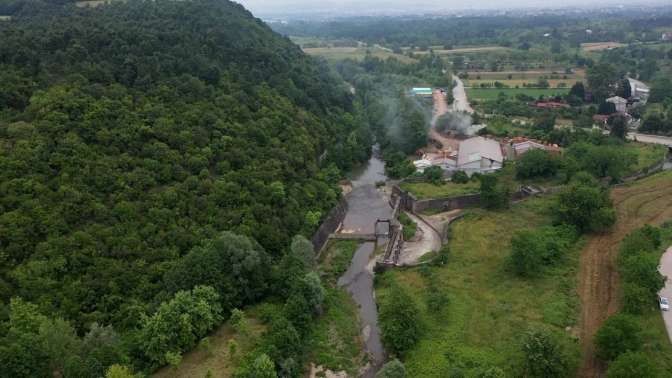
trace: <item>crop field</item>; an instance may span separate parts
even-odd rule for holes
[[[524,88],[524,85],[535,84],[541,79],[547,80],[551,88],[561,88],[570,87],[576,82],[585,80],[585,70],[580,70],[570,73],[564,73],[564,69],[557,70],[540,70],[518,71],[473,71],[467,72],[469,78],[464,81],[466,86],[477,88],[484,84],[490,87],[494,87],[494,82],[499,82],[511,88]]]
[[[474,47],[459,47],[449,50],[442,47],[431,50],[436,54],[442,55],[459,54],[479,53],[490,52],[498,52],[511,50],[509,48],[500,46],[478,46]],[[411,51],[415,54],[429,54],[429,50],[425,51],[413,50]]]
[[[493,88],[466,88],[467,94],[470,99],[485,101],[498,99],[497,98],[501,92],[502,93],[507,96],[514,96],[518,94],[524,94],[536,98],[541,96],[550,97],[561,95],[565,95],[569,92],[569,88],[551,88],[547,89],[533,88],[505,88],[501,89]]]
[[[587,52],[591,52],[604,50],[617,48],[627,46],[621,43],[615,42],[598,42],[596,43],[582,43],[581,46],[582,51]]]
[[[331,62],[334,62],[347,59],[359,60],[363,60],[368,53],[375,57],[386,59],[389,57],[395,57],[400,61],[406,63],[411,63],[415,60],[407,56],[393,53],[385,49],[378,47],[319,47],[317,48],[304,48],[303,51],[309,55],[320,56]]]
[[[0,15],[0,21],[9,21],[11,20],[11,16],[4,15]]]
[[[447,295],[449,302],[439,313],[432,313],[427,307],[427,291],[422,269],[387,272],[378,279],[376,294],[379,298],[394,294],[389,290],[394,282],[409,290],[420,310],[420,318],[426,329],[419,343],[404,356],[408,377],[439,377],[456,376],[475,377],[485,369],[494,366],[504,369],[508,376],[520,376],[521,337],[530,328],[545,328],[555,333],[569,349],[574,360],[578,360],[578,344],[565,328],[576,323],[578,311],[578,299],[576,293],[578,259],[581,242],[556,266],[546,269],[542,275],[533,279],[522,279],[507,270],[510,238],[514,232],[550,224],[549,206],[554,199],[547,197],[534,199],[515,204],[507,211],[495,212],[478,209],[469,210],[464,218],[451,226],[450,256],[447,265],[429,268],[437,281],[437,287]]]

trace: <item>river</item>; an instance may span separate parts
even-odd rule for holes
[[[358,306],[361,325],[361,331],[365,344],[366,349],[370,356],[371,365],[362,376],[367,378],[373,377],[384,361],[385,355],[378,326],[377,311],[374,289],[374,280],[372,256],[374,252],[374,243],[368,242],[361,245],[357,250],[348,269],[338,281],[338,285],[346,289]],[[367,163],[358,170],[352,173],[351,178],[353,190],[346,198],[348,205],[348,211],[343,222],[343,230],[360,233],[373,233],[376,219],[390,219],[392,210],[387,199],[375,186],[376,182],[388,180],[384,172],[384,163],[374,154]]]

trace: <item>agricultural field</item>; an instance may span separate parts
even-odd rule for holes
[[[481,53],[488,52],[503,52],[511,49],[505,47],[499,46],[485,46],[463,47],[457,47],[453,49],[446,49],[441,46],[436,46],[431,49],[436,54],[440,55],[463,54]],[[418,55],[429,54],[430,50],[422,51],[420,50],[407,48],[405,51],[410,51]]]
[[[514,205],[508,211],[496,212],[474,209],[469,210],[464,218],[451,226],[450,254],[448,262],[445,266],[399,271],[389,271],[377,279],[376,295],[384,301],[386,296],[395,295],[389,290],[395,283],[409,290],[420,310],[420,317],[425,330],[419,343],[404,356],[408,377],[436,377],[457,376],[474,377],[487,368],[494,366],[501,368],[510,376],[520,376],[521,354],[521,340],[524,333],[530,329],[543,328],[554,332],[570,352],[572,362],[578,359],[578,341],[564,328],[576,325],[578,310],[578,300],[576,292],[578,259],[581,242],[572,249],[561,263],[545,270],[543,275],[533,279],[521,279],[506,269],[511,235],[518,231],[551,224],[549,206],[554,198],[534,198]],[[432,313],[427,305],[428,294],[423,269],[429,269],[437,281],[436,286],[448,296],[448,304],[438,313]]]
[[[411,193],[418,199],[454,197],[470,194],[477,194],[480,190],[480,184],[477,180],[473,180],[464,184],[459,184],[450,182],[439,185],[424,182],[414,183],[401,183],[400,188]]]
[[[518,71],[471,71],[467,72],[467,77],[464,81],[466,87],[478,88],[484,85],[488,87],[494,87],[496,81],[510,88],[523,88],[525,85],[536,84],[541,80],[546,80],[549,84],[550,88],[568,88],[577,82],[584,81],[585,77],[585,71],[581,70],[565,73],[563,69],[556,70],[540,70]]]
[[[414,59],[404,55],[396,54],[386,49],[379,47],[319,47],[315,48],[304,48],[303,51],[309,55],[320,56],[330,62],[334,62],[347,59],[359,60],[363,60],[367,54],[383,59],[387,59],[389,57],[395,57],[400,61],[406,63],[411,63],[415,61]]]
[[[11,20],[11,16],[4,15],[0,15],[0,21],[9,21]]]
[[[581,50],[585,52],[592,52],[612,49],[626,46],[625,44],[617,42],[599,42],[595,43],[581,43]]]
[[[494,88],[466,88],[467,94],[470,99],[485,101],[496,100],[500,93],[510,97],[522,94],[536,98],[543,97],[564,96],[569,92],[569,88],[550,88],[546,89],[534,88],[504,88],[500,89]]]

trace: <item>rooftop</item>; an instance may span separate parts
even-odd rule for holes
[[[479,161],[483,158],[492,160],[498,162],[503,162],[503,156],[500,143],[494,140],[485,138],[478,136],[479,137],[474,137],[461,142],[458,157],[458,165],[464,165],[475,161]]]

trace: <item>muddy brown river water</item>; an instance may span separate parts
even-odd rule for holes
[[[348,269],[338,281],[339,286],[343,287],[351,296],[359,308],[362,336],[371,359],[369,368],[363,373],[362,377],[373,377],[384,361],[385,355],[381,340],[373,283],[374,276],[371,267],[374,250],[374,243],[368,242],[361,245],[356,252]],[[351,175],[353,191],[347,195],[348,206],[348,212],[343,222],[343,230],[359,233],[373,233],[376,219],[389,219],[393,210],[382,192],[376,189],[375,183],[387,179],[384,173],[384,163],[374,155],[365,166]]]

